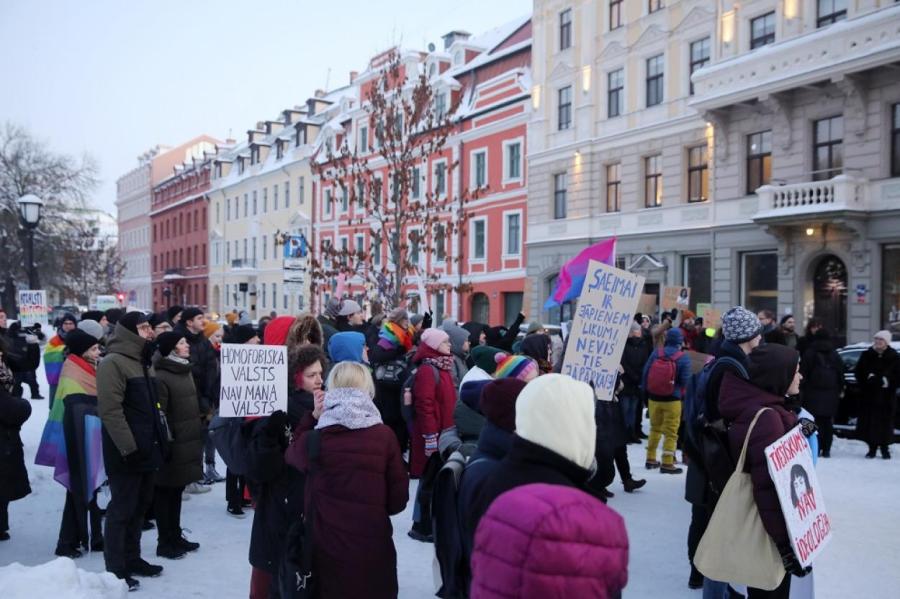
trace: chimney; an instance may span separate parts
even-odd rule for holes
[[[320,89],[316,89],[314,93],[314,97],[317,98],[324,98],[326,94],[325,90]]]
[[[454,42],[467,40],[471,37],[471,33],[461,30],[453,30],[443,36],[442,37],[444,41],[444,49],[446,50],[450,48]]]
[[[359,75],[358,71],[354,70],[351,70],[349,74],[349,80],[352,85]]]

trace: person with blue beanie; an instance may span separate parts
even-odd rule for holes
[[[682,402],[691,374],[691,361],[682,349],[684,341],[682,332],[678,327],[667,330],[664,347],[651,354],[644,368],[642,386],[649,399],[650,425],[650,432],[647,449],[646,469],[660,468],[660,472],[670,474],[681,474],[683,470],[675,466],[675,454],[679,425],[681,420]],[[662,437],[664,438],[662,464],[657,459],[657,448]]]
[[[333,364],[345,361],[368,364],[368,355],[365,341],[365,337],[362,333],[353,331],[334,333],[330,338],[328,344],[328,352]]]

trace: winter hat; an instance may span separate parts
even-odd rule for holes
[[[422,323],[424,319],[424,316],[420,314],[415,314],[410,316],[410,324],[415,327]]]
[[[246,311],[241,311],[239,314],[238,325],[252,325],[252,321],[248,312]],[[183,316],[181,320],[184,320]]]
[[[193,319],[194,318],[203,314],[202,310],[196,307],[188,307],[183,310],[181,317],[180,322],[185,323]]]
[[[495,326],[493,327],[489,327],[485,329],[486,343],[493,346],[498,347],[504,342],[504,338],[508,331],[508,328],[504,326]]]
[[[632,322],[631,326],[630,327],[630,333],[642,332],[642,327],[640,323],[638,322]]]
[[[437,351],[440,345],[444,342],[450,340],[448,333],[440,329],[432,328],[424,330],[421,336],[421,341],[433,350]]]
[[[90,335],[99,341],[105,336],[105,330],[103,326],[98,323],[100,322],[93,320],[83,320],[78,323],[77,328],[78,329]]]
[[[398,323],[409,319],[408,311],[404,308],[396,308],[387,315],[387,320],[391,322]]]
[[[544,334],[533,334],[525,337],[520,346],[520,353],[535,360],[548,360],[548,356],[552,343],[550,337]]]
[[[494,358],[497,354],[504,353],[495,347],[484,345],[477,345],[471,349],[470,354],[477,366],[492,376],[496,370],[497,364]]]
[[[342,304],[340,309],[338,313],[339,316],[350,316],[358,313],[363,311],[362,307],[355,301],[351,299],[345,299]]]
[[[67,312],[61,317],[60,321],[60,325],[66,322],[71,322],[77,326],[78,320],[73,314]]]
[[[671,328],[666,332],[665,345],[668,346],[679,347],[683,345],[684,341],[684,337],[680,329],[681,328]]]
[[[175,317],[180,313],[184,311],[183,307],[179,305],[173,305],[166,311],[167,319],[171,322],[173,322]]]
[[[524,381],[514,378],[505,378],[487,382],[482,390],[479,405],[480,411],[491,423],[508,432],[514,432],[516,424],[516,402],[521,392],[527,386]]]
[[[488,383],[494,380],[490,378],[478,380],[470,380],[461,385],[459,391],[459,399],[467,406],[476,412],[481,413],[480,407],[481,395],[484,388]]]
[[[104,314],[110,324],[115,325],[125,313],[123,310],[116,308],[109,308]]]
[[[441,328],[449,332],[449,328],[456,326],[459,326],[457,321],[450,318],[446,318],[442,321]],[[468,336],[468,330],[467,333]]]
[[[469,339],[469,332],[462,328],[454,325],[455,326],[442,327],[442,330],[448,334],[451,344],[452,352],[460,355],[464,355],[463,346]]]
[[[528,357],[520,355],[509,355],[502,352],[495,355],[494,358],[497,365],[494,375],[495,379],[508,378],[517,378],[524,381],[530,373],[538,374],[538,368],[536,362]]]
[[[135,334],[137,334],[137,325],[149,322],[148,317],[143,313],[139,311],[133,311],[126,314],[120,319],[118,320],[118,324],[122,326],[126,329]]]
[[[211,320],[208,321],[203,330],[203,334],[207,339],[211,338],[214,333],[220,328],[220,324],[216,322]]]
[[[232,341],[237,344],[244,344],[256,337],[259,336],[256,330],[250,325],[241,325],[236,327],[232,333]]]
[[[590,469],[593,465],[596,446],[596,426],[594,416],[594,392],[587,384],[561,374],[547,374],[530,381],[520,393],[516,403],[516,435],[550,450],[585,469]]]
[[[735,306],[727,311],[722,317],[722,328],[724,339],[738,344],[746,342],[751,340],[760,334],[762,327],[756,314],[741,306]]]
[[[87,351],[94,346],[98,344],[98,338],[80,329],[76,329],[66,334],[65,345],[69,353],[80,357]]]
[[[693,311],[689,310],[684,310],[681,312],[682,320],[691,319],[696,319],[696,315]]]
[[[341,300],[333,297],[329,299],[327,304],[325,308],[325,316],[333,320],[338,316],[341,308]]]
[[[527,329],[526,335],[530,335],[536,333],[544,328],[544,325],[540,322],[535,321],[530,324]]]
[[[104,312],[99,310],[89,310],[81,313],[80,318],[81,321],[90,320],[95,321],[99,323],[104,316]]]
[[[169,355],[184,336],[183,334],[172,331],[168,331],[159,335],[156,339],[157,347],[160,354],[165,357]]]
[[[892,334],[887,330],[883,330],[876,332],[872,339],[881,339],[890,344],[892,340]]]
[[[294,318],[290,316],[280,316],[272,320],[266,327],[263,336],[264,345],[285,345],[291,326],[294,322]]]
[[[768,343],[756,348],[749,356],[749,366],[748,371],[751,383],[761,389],[778,397],[784,397],[795,375],[800,356],[797,351],[784,345]]]
[[[785,314],[780,320],[779,324],[783,326],[788,319],[794,318],[794,314]]]
[[[225,319],[229,326],[234,326],[238,319],[238,315],[233,312],[230,312],[225,315]]]
[[[365,336],[361,333],[353,331],[335,333],[330,337],[328,345],[328,351],[331,361],[335,363],[346,361],[361,363],[363,362],[363,349],[365,345]]]

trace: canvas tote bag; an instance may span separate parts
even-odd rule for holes
[[[699,544],[693,563],[703,575],[712,580],[740,584],[764,590],[773,590],[778,587],[786,574],[779,552],[764,527],[754,500],[751,475],[744,472],[745,457],[750,436],[761,414],[769,408],[762,408],[756,414],[748,430],[736,468],[727,483],[711,517],[707,528]]]

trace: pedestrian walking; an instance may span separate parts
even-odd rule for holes
[[[818,455],[829,459],[833,438],[833,422],[844,388],[844,369],[843,362],[835,349],[833,341],[827,329],[823,328],[814,333],[814,339],[802,357],[800,370],[803,380],[801,387],[802,405],[814,416],[818,431],[819,446]]]
[[[681,420],[682,402],[691,373],[690,358],[682,352],[683,338],[680,328],[673,328],[666,331],[665,345],[651,354],[644,369],[642,387],[649,397],[650,431],[647,448],[646,469],[659,468],[662,473],[679,474],[684,471],[675,465],[678,430]],[[657,450],[661,439],[663,439],[662,463],[657,458]]]
[[[874,458],[879,448],[883,459],[890,459],[891,455],[889,448],[893,441],[893,432],[896,409],[896,398],[897,390],[900,385],[900,354],[890,346],[891,336],[889,331],[884,330],[875,333],[872,347],[863,352],[855,368],[856,379],[862,390],[860,412],[857,427],[857,437],[868,444],[867,458]]]

